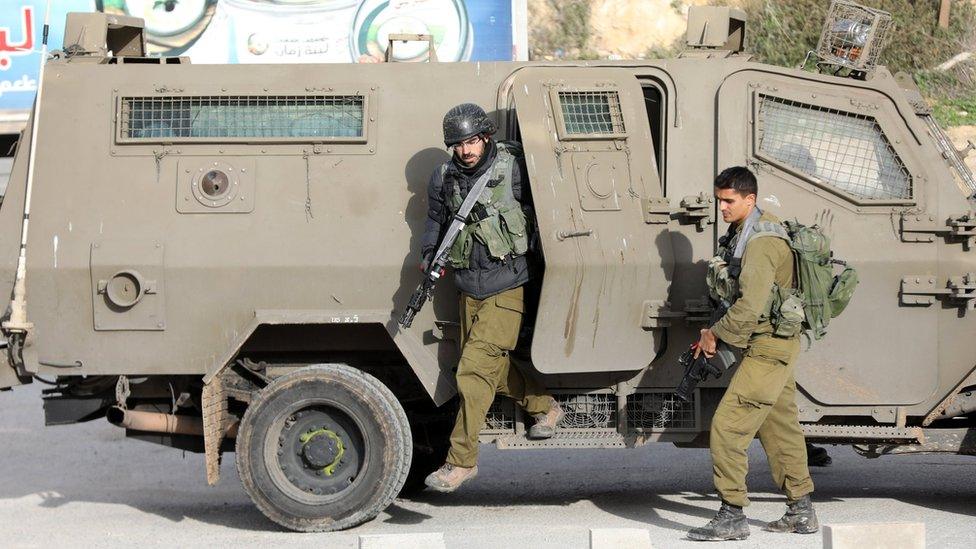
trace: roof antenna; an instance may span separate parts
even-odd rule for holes
[[[10,304],[10,316],[2,325],[3,332],[8,335],[10,356],[15,366],[22,370],[24,364],[22,353],[28,334],[33,329],[33,324],[27,320],[26,297],[26,255],[32,188],[34,182],[39,112],[43,93],[44,75],[48,54],[49,23],[51,8],[51,0],[47,0],[40,55],[37,90],[31,117],[31,136],[28,154],[28,165],[20,248],[12,300]]]

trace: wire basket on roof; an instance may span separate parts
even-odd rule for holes
[[[830,6],[816,52],[822,63],[834,65],[861,72],[871,71],[876,66],[882,50],[889,40],[893,26],[890,13],[880,10],[866,7],[844,0],[835,0]]]

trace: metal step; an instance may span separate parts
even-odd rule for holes
[[[903,427],[868,425],[830,425],[800,424],[805,436],[812,440],[826,440],[840,439],[846,442],[872,442],[917,443],[925,440],[920,427]]]

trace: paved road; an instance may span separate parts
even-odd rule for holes
[[[359,533],[444,532],[448,547],[470,549],[493,547],[587,547],[589,527],[647,528],[656,547],[702,547],[681,539],[687,528],[706,522],[718,504],[711,492],[707,450],[682,450],[662,443],[635,450],[555,450],[513,451],[483,450],[481,476],[456,495],[424,494],[416,500],[401,500],[372,522],[348,532],[329,534],[299,534],[279,531],[252,506],[240,486],[230,455],[225,461],[219,486],[206,487],[203,457],[124,438],[120,430],[101,421],[81,425],[44,428],[39,388],[29,387],[0,395],[0,545],[7,547],[93,546],[118,547],[146,544],[182,547],[255,546],[286,543],[298,547],[356,548]],[[925,521],[929,547],[971,547],[976,525],[976,459],[960,456],[908,456],[866,460],[846,448],[834,448],[834,466],[816,471],[818,509],[823,522]],[[750,483],[755,492],[749,514],[753,532],[750,540],[722,545],[729,547],[790,547],[821,547],[821,536],[778,536],[759,531],[762,522],[776,518],[782,511],[782,498],[774,492],[760,447],[752,447]]]

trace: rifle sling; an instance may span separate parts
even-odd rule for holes
[[[489,183],[492,170],[488,168],[483,175],[478,178],[466,196],[452,220],[431,262],[430,266],[434,271],[445,265],[448,252],[467,223],[468,216],[482,193]]]

